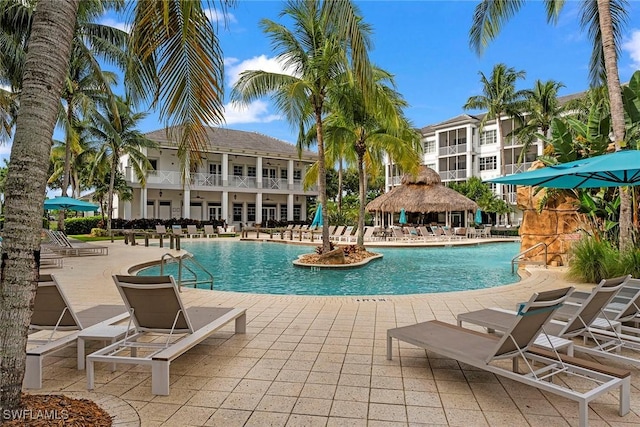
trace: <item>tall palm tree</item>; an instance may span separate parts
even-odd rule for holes
[[[147,113],[135,112],[131,111],[131,103],[116,96],[115,106],[117,110],[109,108],[102,114],[97,114],[91,117],[92,124],[88,130],[99,148],[94,160],[97,167],[102,163],[108,165],[109,183],[107,197],[107,230],[110,231],[113,214],[113,198],[115,181],[120,159],[124,155],[129,156],[130,164],[142,186],[146,186],[146,172],[151,169],[151,165],[146,156],[146,148],[157,148],[157,143],[145,137],[137,128],[139,122],[146,117]]]
[[[526,73],[523,71],[516,71],[513,67],[508,67],[504,64],[500,63],[494,66],[490,75],[488,78],[483,72],[479,72],[483,94],[470,97],[462,108],[467,109],[482,109],[487,111],[480,121],[481,131],[489,120],[495,120],[497,125],[497,141],[499,146],[501,170],[501,174],[505,175],[506,171],[503,116],[519,118],[523,108],[523,103],[526,98],[527,92],[523,90],[516,90],[516,84],[517,80],[525,78]]]
[[[584,0],[581,4],[581,26],[586,29],[593,45],[590,61],[590,77],[593,86],[606,81],[610,103],[614,141],[617,151],[625,146],[625,119],[617,61],[621,44],[622,29],[627,19],[627,0]],[[482,0],[476,7],[470,32],[470,44],[479,54],[497,36],[503,24],[518,12],[524,1],[504,1]],[[627,250],[632,244],[631,196],[628,188],[624,187],[621,190],[620,217],[620,250]],[[556,23],[565,1],[544,0],[548,22]]]
[[[553,80],[543,82],[537,79],[533,88],[527,95],[524,110],[526,113],[524,126],[517,129],[513,132],[516,137],[524,146],[521,153],[521,159],[527,152],[532,143],[538,139],[539,134],[545,137],[549,137],[549,133],[553,119],[559,116],[563,109],[559,104],[557,94],[559,89],[565,86],[561,83]],[[544,152],[545,140],[541,138]]]
[[[327,99],[331,98],[336,79],[353,66],[356,77],[371,75],[366,67],[358,68],[367,52],[359,52],[353,48],[354,41],[361,40],[368,47],[369,28],[360,18],[338,15],[342,7],[342,14],[358,14],[357,10],[350,1],[290,0],[282,11],[280,16],[289,16],[293,21],[293,29],[267,19],[261,21],[261,27],[271,40],[272,44],[284,66],[295,71],[292,75],[253,70],[243,72],[233,89],[231,97],[234,102],[247,103],[269,94],[273,97],[277,106],[285,115],[292,125],[299,127],[299,147],[309,126],[315,125],[318,154],[318,174],[319,202],[327,207],[325,152],[323,124]],[[323,208],[322,252],[330,251],[327,215],[327,210]],[[371,83],[358,79],[367,92]],[[340,25],[347,21],[353,23],[351,30]]]
[[[367,189],[365,172],[379,169],[382,159],[383,153],[388,153],[405,171],[412,172],[420,163],[418,154],[421,149],[421,136],[412,126],[403,114],[402,109],[408,105],[402,97],[394,88],[393,75],[374,66],[371,73],[374,83],[369,101],[365,103],[365,95],[353,79],[347,78],[339,84],[340,90],[331,101],[332,109],[326,120],[326,132],[328,145],[349,145],[356,158],[355,165],[358,173],[359,185],[359,207],[357,237],[357,245],[364,246],[364,224]]]
[[[41,214],[43,207],[51,142],[64,82],[68,69],[80,0],[38,0],[33,16],[28,48],[20,78],[21,93],[6,187],[5,228],[2,249],[3,262],[0,277],[0,347],[4,350],[0,362],[0,407],[11,410],[19,408],[26,356],[26,340],[38,275],[37,255],[40,247]],[[178,138],[182,152],[199,147],[204,140],[205,125],[221,122],[223,107],[223,60],[213,23],[208,20],[202,3],[177,0],[141,0],[128,3],[133,10],[133,17],[131,49],[139,54],[140,61],[131,61],[135,67],[128,68],[126,79],[135,100],[149,97],[161,105],[162,119],[174,124],[186,124],[185,130]],[[234,0],[219,0],[215,3],[225,10]],[[0,11],[6,10],[13,2],[9,0],[1,0]],[[159,67],[158,76],[150,71],[149,63]]]

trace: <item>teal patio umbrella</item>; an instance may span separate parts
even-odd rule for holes
[[[322,212],[322,205],[320,202],[317,207],[316,212],[311,225],[313,227],[322,227],[323,225]]]
[[[478,208],[476,211],[474,221],[477,224],[482,224],[482,213],[481,209]]]
[[[399,218],[399,223],[403,225],[407,223],[405,208],[401,208]]]
[[[633,150],[629,149],[592,157],[521,173],[509,175],[489,180],[491,182],[503,184],[533,186],[564,189],[630,186],[640,185],[640,150]]]
[[[69,197],[64,197],[60,196],[52,199],[48,199],[44,201],[44,210],[62,210],[85,211],[98,211],[98,206],[88,202],[81,200]]]

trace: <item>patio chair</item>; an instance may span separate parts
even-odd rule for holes
[[[342,235],[345,230],[346,226],[337,226],[333,233],[330,234],[329,238],[334,241],[338,241],[340,236]]]
[[[246,333],[246,309],[215,307],[193,307],[185,308],[179,294],[178,288],[172,276],[123,276],[115,275],[113,279],[124,301],[134,328],[133,334],[128,334],[121,340],[87,356],[87,386],[90,390],[94,388],[94,366],[95,362],[114,363],[141,364],[151,366],[152,393],[158,395],[169,395],[169,371],[171,362],[231,322],[235,320],[235,333]],[[150,343],[150,336],[157,337]]]
[[[419,225],[418,230],[422,239],[424,240],[433,239],[436,237],[434,233],[425,226],[420,226]]]
[[[64,232],[51,230],[44,230],[49,238],[50,242],[47,247],[54,252],[66,256],[79,256],[102,255],[108,255],[108,247],[83,242],[71,241]]]
[[[338,236],[338,242],[353,242],[357,240],[357,226],[349,226],[341,236]]]
[[[566,339],[582,336],[593,339],[596,343],[596,347],[589,347],[585,345],[574,345],[574,351],[581,353],[585,353],[630,363],[640,365],[640,359],[633,358],[618,354],[618,350],[622,347],[640,350],[640,338],[622,336],[620,322],[608,319],[604,314],[604,310],[616,295],[619,290],[623,288],[630,275],[603,280],[594,288],[586,300],[581,304],[567,304],[556,312],[553,319],[546,328],[546,333],[551,336]],[[457,315],[458,323],[466,322],[485,327],[490,330],[505,331],[518,313],[512,311],[499,309],[485,309]],[[602,337],[613,339],[613,342],[599,342]],[[545,344],[545,337],[540,337],[537,344]]]
[[[630,411],[630,372],[536,348],[533,343],[540,332],[545,330],[555,311],[567,298],[574,288],[565,288],[556,290],[536,293],[527,301],[513,318],[502,337],[482,333],[435,320],[387,330],[387,358],[392,359],[392,337],[471,366],[578,402],[579,406],[579,426],[588,425],[588,405],[590,401],[616,388],[620,390],[619,403],[619,413],[622,417]],[[553,381],[554,377],[577,377],[579,385],[575,389],[571,388],[572,381]],[[523,373],[518,372],[518,364],[520,360],[524,361],[529,372]],[[495,362],[501,360],[512,360],[512,369],[508,369],[505,365]],[[543,365],[535,368],[528,360],[533,360]]]
[[[218,237],[218,235],[217,233],[211,224],[205,224],[204,227],[204,235],[209,238],[212,237]]]
[[[168,233],[165,225],[163,225],[157,224],[155,227],[156,231],[156,235],[159,237],[164,237]]]
[[[198,237],[202,237],[203,236],[203,232],[202,231],[198,231],[196,225],[187,225],[187,232],[186,236],[190,238]]]
[[[34,303],[33,313],[29,327],[29,338],[27,343],[26,370],[23,384],[26,389],[42,389],[43,372],[42,367],[44,357],[50,355],[74,344],[82,330],[92,326],[111,325],[128,318],[124,305],[100,305],[78,312],[73,310],[65,294],[56,279],[53,275],[44,274],[39,277]]]
[[[175,236],[180,236],[182,237],[186,235],[183,232],[182,226],[180,225],[175,225],[175,224],[171,226],[172,234]]]

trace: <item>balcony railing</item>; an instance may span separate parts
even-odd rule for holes
[[[466,153],[467,149],[467,145],[466,143],[464,144],[460,144],[443,147],[439,147],[439,155],[453,155],[457,154]]]
[[[450,180],[455,180],[466,179],[467,177],[467,170],[465,169],[459,169],[461,170],[441,171],[439,174],[441,178],[443,181]]]
[[[159,170],[152,174],[147,175],[147,184],[176,184],[176,185],[181,183],[181,176],[180,172],[176,171],[167,171]],[[138,181],[134,174],[130,174],[129,179],[133,182],[138,182]]]
[[[256,177],[242,176],[228,175],[228,186],[238,188],[257,188]]]
[[[505,168],[506,174],[512,174],[524,172],[528,170],[532,165],[532,162],[523,162],[525,163],[515,164],[509,164],[505,165]]]
[[[222,186],[222,175],[218,174],[193,173],[192,173],[191,176],[192,185],[201,186]]]

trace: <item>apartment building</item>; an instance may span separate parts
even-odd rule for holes
[[[126,219],[145,218],[188,218],[198,220],[224,220],[230,225],[265,223],[269,220],[296,221],[305,219],[307,197],[318,195],[316,186],[306,190],[302,185],[306,171],[317,159],[316,153],[304,150],[299,157],[297,148],[292,144],[258,133],[211,127],[207,129],[208,146],[200,153],[201,159],[196,169],[183,171],[181,167],[176,144],[163,128],[145,135],[159,144],[158,148],[149,150],[146,154],[153,168],[147,177],[146,186],[142,186],[134,173],[129,156],[120,157],[120,165],[128,185],[133,188],[133,200],[116,202],[113,216]]]

